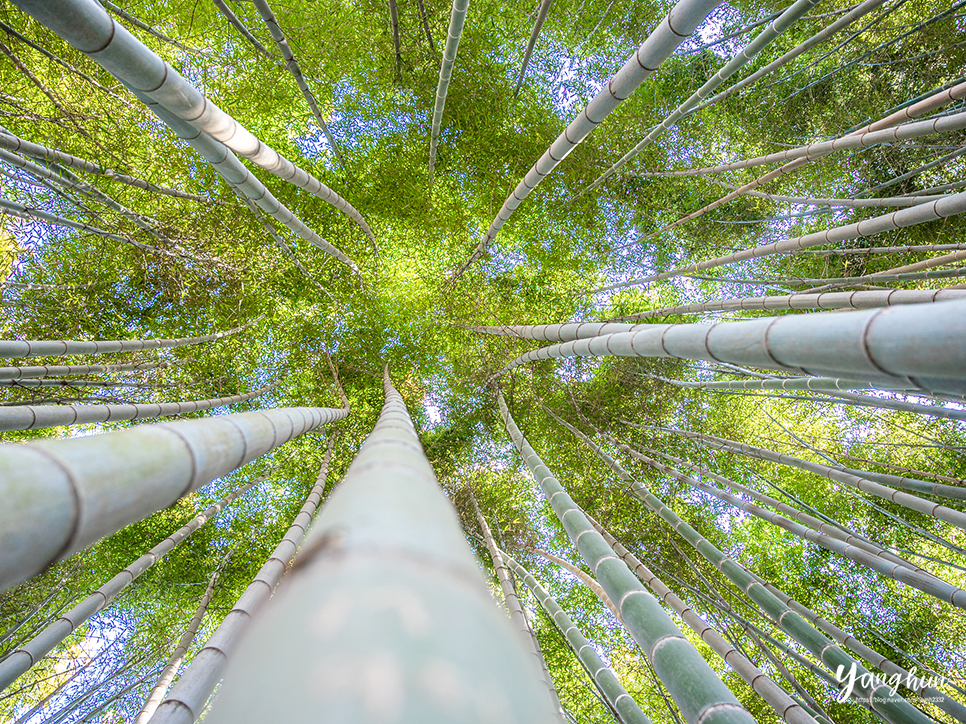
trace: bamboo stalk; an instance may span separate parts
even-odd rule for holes
[[[234,470],[306,431],[347,416],[344,409],[312,408],[281,408],[160,424],[141,425],[122,431],[79,438],[45,440],[22,445],[0,445],[0,499],[7,501],[0,509],[0,549],[5,552],[0,564],[0,590],[11,587],[82,548],[171,504],[210,481]]]
[[[510,414],[502,395],[498,391],[497,400],[504,423],[515,446],[544,492],[554,511],[585,561],[610,598],[616,602],[627,630],[642,649],[689,724],[700,722],[749,722],[754,721],[655,600],[610,548],[555,478],[523,436]]]
[[[614,551],[628,566],[666,605],[670,606],[701,639],[710,646],[725,663],[731,666],[760,697],[788,724],[814,724],[815,719],[793,700],[769,677],[725,640],[723,636],[705,621],[637,558],[593,519],[588,518]]]
[[[339,163],[347,173],[348,167],[344,157],[320,111],[316,98],[307,85],[289,44],[271,8],[265,0],[254,0],[255,6],[264,21],[276,43],[279,50],[285,61],[285,65],[294,78],[320,128],[325,136]],[[374,237],[364,220],[361,226],[371,242],[375,243]]]
[[[534,165],[507,198],[488,230],[469,257],[450,277],[451,284],[461,277],[470,266],[482,256],[515,210],[540,182],[556,168],[576,146],[588,137],[593,130],[652,74],[695,29],[700,22],[719,4],[719,0],[680,0],[634,54],[568,126]]]
[[[203,132],[263,169],[336,207],[362,227],[360,214],[339,195],[260,140],[190,84],[174,69],[121,26],[94,0],[16,0],[19,7],[78,49],[91,57],[131,89],[157,103],[175,116]]]
[[[764,369],[773,369],[811,376],[856,377],[923,390],[931,394],[963,394],[966,390],[966,301],[949,301],[932,304],[899,306],[841,314],[827,313],[782,316],[712,324],[649,325],[647,329],[592,337],[539,348],[514,359],[493,376],[499,377],[519,366],[536,360],[591,356],[668,357],[732,363]]]
[[[799,468],[848,486],[890,501],[907,508],[926,514],[960,528],[966,530],[966,513],[894,489],[874,481],[825,464],[815,463],[766,449],[714,436],[669,428],[658,428],[727,452]]]
[[[532,54],[535,45],[546,19],[553,1],[554,0],[541,0],[534,26],[525,53],[524,58],[520,72],[514,87],[513,96],[514,101],[516,101],[522,86]]]
[[[453,0],[446,42],[444,48],[437,87],[431,129],[428,179],[429,187],[432,188],[435,172],[435,166],[442,116],[449,85],[451,78],[468,7],[470,0]]]
[[[308,536],[285,587],[231,655],[218,698],[205,720],[214,724],[244,720],[336,722],[357,719],[380,721],[423,721],[475,717],[480,695],[494,720],[545,723],[556,721],[546,688],[539,682],[539,672],[504,613],[495,606],[449,501],[441,491],[422,449],[405,405],[384,370],[385,403],[378,420],[337,489],[328,498]],[[191,722],[205,701],[199,695],[185,706],[169,707],[170,717],[157,719],[168,703],[159,708],[154,722]],[[305,686],[307,672],[315,672],[312,686]]]
[[[199,629],[212,596],[222,566],[220,564],[211,577],[204,593],[184,633],[180,638],[174,651],[169,658],[157,682],[149,694],[133,724],[147,724],[162,701]]]
[[[107,607],[110,601],[147,570],[156,564],[185,539],[238,498],[267,477],[263,476],[243,486],[204,510],[183,526],[127,566],[119,573],[25,644],[20,646],[0,662],[0,690],[4,689],[56,647],[64,639],[92,616]]]
[[[114,353],[161,349],[205,343],[222,339],[244,330],[259,321],[261,316],[254,320],[228,330],[207,335],[172,339],[91,341],[55,340],[33,340],[29,341],[9,340],[0,340],[0,358],[18,358],[40,356],[51,356]],[[88,371],[120,371],[93,368]],[[65,368],[59,367],[43,368],[60,370]],[[72,372],[65,372],[62,374],[75,374]]]
[[[636,480],[595,442],[568,423],[561,423],[583,442],[624,482],[630,486],[632,493],[682,537],[703,557],[730,580],[764,611],[782,630],[807,648],[830,670],[835,671],[840,666],[847,671],[854,663],[858,677],[868,673],[861,665],[776,597],[750,572],[729,557],[685,522],[642,484]],[[901,697],[888,695],[889,685],[868,678],[856,681],[856,688],[865,704],[886,721],[895,724],[902,722],[915,722],[928,724],[931,720]]]
[[[506,554],[506,562],[517,576],[524,582],[556,625],[598,689],[616,714],[621,724],[650,724],[650,720],[620,682],[613,670],[604,663],[592,645],[560,606],[529,572],[510,556]]]

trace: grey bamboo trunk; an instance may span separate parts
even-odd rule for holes
[[[0,508],[0,550],[5,551],[0,566],[0,591],[31,577],[57,561],[122,528],[168,506],[194,490],[313,428],[346,417],[347,410],[323,408],[281,408],[170,423],[142,425],[123,431],[73,439],[49,439],[22,445],[0,445],[0,499],[7,501]]]

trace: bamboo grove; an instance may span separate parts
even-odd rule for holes
[[[636,724],[966,724],[966,286],[961,278],[966,252],[966,3],[940,0],[731,0],[537,0],[523,5],[477,0],[199,0],[9,0],[0,9],[0,722],[19,724],[101,722],[562,722]]]

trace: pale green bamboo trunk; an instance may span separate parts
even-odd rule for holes
[[[437,151],[440,133],[442,117],[449,85],[470,0],[453,0],[446,42],[444,48],[437,87],[431,129],[428,181],[431,189],[434,182]]]
[[[497,399],[505,426],[515,446],[545,494],[554,511],[590,569],[611,599],[616,602],[626,628],[648,658],[689,724],[746,723],[754,721],[660,606],[604,541],[522,435],[511,416],[502,396],[498,391]]]
[[[402,399],[385,373],[386,402],[378,421],[338,488],[331,494],[307,537],[293,574],[232,656],[219,697],[207,719],[211,724],[277,721],[302,722],[392,721],[398,724],[467,721],[492,721],[542,724],[557,721],[534,659],[527,653],[504,613],[496,607],[464,538],[456,513],[439,487],[423,452]]]
[[[552,596],[545,590],[533,576],[510,556],[504,554],[507,563],[513,571],[529,588],[558,628],[588,674],[611,708],[616,713],[621,724],[650,724],[650,720],[637,703],[628,693],[615,674],[601,659],[594,648]]]
[[[214,479],[220,477],[311,429],[345,417],[348,411],[325,408],[282,408],[161,424],[139,425],[123,431],[69,439],[49,439],[21,445],[0,445],[0,510],[0,590],[6,589],[44,570],[47,566],[169,505]]]

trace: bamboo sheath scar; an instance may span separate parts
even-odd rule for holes
[[[346,416],[345,409],[294,407],[159,424],[140,425],[124,431],[70,439],[49,439],[21,445],[0,445],[0,518],[0,592],[30,577],[55,562],[120,529],[174,503],[188,493],[309,430]]]
[[[126,420],[135,420],[178,415],[213,409],[254,399],[277,387],[280,381],[248,393],[202,400],[160,403],[141,403],[94,405],[20,405],[12,407],[0,407],[0,431],[38,429],[59,426]]]
[[[603,695],[610,706],[617,714],[621,724],[650,724],[650,720],[620,682],[613,670],[603,662],[591,643],[580,631],[572,620],[553,598],[528,571],[509,555],[503,554],[507,563],[513,571],[529,588],[560,631],[598,689]]]
[[[627,630],[642,649],[689,724],[749,724],[754,721],[750,714],[737,700],[655,600],[622,561],[617,557],[552,474],[523,436],[510,414],[502,395],[498,393],[497,400],[505,426],[515,446],[548,499],[554,511],[595,577],[618,608]]]
[[[264,479],[260,479],[243,486],[203,511],[194,518],[133,562],[88,597],[35,636],[30,641],[16,649],[0,662],[0,690],[4,689],[48,653],[79,626],[108,605],[110,601],[147,570],[158,562],[181,542],[238,498]]]
[[[450,278],[451,282],[459,278],[474,262],[480,258],[516,209],[539,184],[550,173],[614,110],[636,90],[673,52],[684,40],[692,34],[699,23],[719,4],[719,0],[680,0],[632,56],[570,124],[527,173],[503,204],[486,233],[467,260]]]
[[[630,486],[631,490],[646,506],[686,540],[692,547],[750,598],[785,632],[808,649],[831,671],[842,665],[847,671],[855,662],[859,678],[867,672],[862,666],[774,595],[752,574],[703,537],[632,476],[594,441],[568,423],[559,421],[585,444],[623,481]],[[863,702],[891,724],[928,724],[933,721],[900,696],[890,696],[888,684],[875,682],[865,685],[860,678],[855,687]]]
[[[185,80],[182,76],[110,16],[95,0],[19,0],[15,4],[76,48],[90,57],[130,88],[142,93],[197,129],[207,133],[259,167],[336,207],[354,219],[358,212],[339,195],[257,138]]]
[[[782,316],[713,324],[648,325],[646,329],[591,337],[539,348],[514,359],[494,376],[498,377],[523,364],[539,360],[589,356],[664,357],[725,362],[753,368],[770,369],[812,376],[862,378],[939,394],[963,394],[966,390],[966,300],[960,300],[859,311],[847,314],[821,313]]]
[[[160,703],[149,721],[157,724],[176,721],[192,724],[217,686],[232,651],[258,611],[267,602],[287,570],[300,545],[322,499],[328,480],[328,471],[337,432],[333,432],[329,437],[322,463],[315,483],[298,513],[280,542],[205,645],[194,657],[166,698]]]
[[[319,722],[374,721],[429,724],[458,721],[495,721],[520,724],[557,722],[557,717],[532,655],[527,652],[509,620],[493,601],[452,506],[437,483],[401,397],[384,373],[386,401],[378,420],[340,484],[328,498],[309,534],[290,577],[232,656],[219,697],[205,721],[215,724],[261,721]]]

